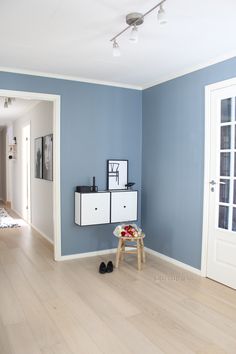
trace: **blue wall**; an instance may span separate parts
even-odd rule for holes
[[[146,245],[151,248],[168,256],[200,269],[201,255],[202,222],[204,159],[204,86],[210,84],[236,76],[236,57],[224,62],[214,65],[145,90],[143,94],[143,147],[142,170],[142,225],[147,235]]]
[[[113,225],[84,227],[80,227],[74,224],[74,187],[79,184],[89,184],[91,176],[95,175],[100,189],[106,189],[106,160],[110,158],[123,158],[129,160],[129,179],[136,182],[137,189],[141,190],[141,170],[142,172],[142,225],[147,236],[146,245],[155,250],[200,269],[201,253],[203,184],[204,138],[204,87],[209,84],[236,76],[236,58],[229,60],[189,74],[145,90],[142,95],[140,91],[55,79],[0,72],[0,89],[27,91],[61,95],[61,165],[62,251],[63,255],[106,249],[116,246],[116,241],[112,235]]]
[[[106,160],[114,158],[129,159],[129,179],[136,182],[136,187],[139,191],[141,187],[142,125],[142,95],[141,91],[63,80],[16,74],[0,72],[0,89],[5,89],[36,92],[61,95],[61,203],[62,213],[61,217],[62,233],[62,254],[65,255],[111,248],[117,246],[117,241],[112,235],[114,225],[84,227],[80,227],[74,224],[74,186],[90,184],[92,176],[96,176],[98,185],[101,190],[106,188]]]

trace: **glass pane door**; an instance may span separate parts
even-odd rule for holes
[[[219,181],[218,212],[218,228],[219,228],[231,231],[236,231],[236,112],[235,108],[236,102],[236,97],[232,97],[221,100],[220,136],[219,177]]]

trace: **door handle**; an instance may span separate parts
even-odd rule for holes
[[[214,180],[212,180],[208,183],[213,186],[217,184]]]

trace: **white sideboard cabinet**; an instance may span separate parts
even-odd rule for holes
[[[138,200],[138,191],[123,190],[121,191],[109,191],[90,193],[79,193],[75,192],[75,223],[81,226],[96,225],[103,224],[124,222],[137,220]]]

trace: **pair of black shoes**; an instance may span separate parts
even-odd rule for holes
[[[99,269],[99,273],[103,274],[108,273],[114,272],[113,271],[113,264],[110,260],[107,264],[107,267],[106,264],[103,262],[101,263]]]

